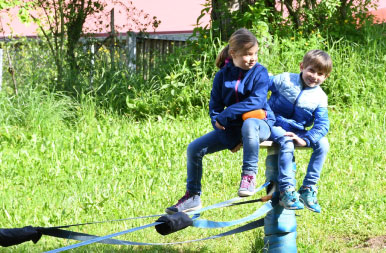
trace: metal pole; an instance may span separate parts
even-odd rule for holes
[[[265,234],[264,241],[265,246],[264,247],[263,252],[274,253],[288,253],[297,252],[296,238],[297,234],[296,229],[297,225],[296,222],[295,211],[285,209],[278,204],[277,204],[274,209],[269,212],[264,219],[264,230]],[[277,180],[278,176],[278,157],[279,149],[276,147],[269,147],[267,151],[268,154],[266,160],[266,176],[267,180],[272,181],[276,185],[275,194],[279,194],[278,184]],[[296,167],[295,160],[293,163],[293,172],[295,175]]]

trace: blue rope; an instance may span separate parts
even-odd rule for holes
[[[272,203],[270,200],[269,202],[265,204],[257,210],[252,214],[246,217],[236,220],[219,222],[207,220],[194,220],[193,223],[193,227],[202,228],[212,229],[215,228],[220,228],[227,227],[239,224],[245,222],[250,221],[265,214],[271,210],[273,209]]]
[[[214,239],[235,234],[240,233],[263,226],[264,226],[264,218],[260,219],[247,224],[228,231],[226,232],[204,238],[177,242],[159,243],[151,243],[128,241],[124,240],[106,239],[96,243],[101,243],[113,245],[121,245],[144,246],[156,246],[181,244],[207,240]],[[85,241],[96,238],[100,238],[98,236],[70,231],[59,229],[52,229],[52,231],[45,231],[44,234],[46,235],[50,235],[50,232],[56,237],[81,241]]]
[[[214,204],[215,205],[208,206],[192,212],[188,212],[187,214],[189,215],[193,215],[201,213],[208,210],[224,207],[229,206],[233,203],[242,199],[244,198],[242,197],[237,197],[226,201]],[[261,186],[255,190],[253,194],[254,194],[262,190],[267,187],[270,183],[269,181],[268,181]]]
[[[235,225],[244,222],[249,221],[262,215],[272,209],[271,201],[260,208],[255,212],[251,215],[242,219],[226,222],[217,222],[205,220],[193,220],[193,227],[210,228],[223,227]],[[49,251],[46,253],[55,253],[64,251],[95,243],[110,239],[110,238],[122,235],[158,225],[163,223],[161,222],[155,222],[153,223],[138,227],[119,232],[104,236],[94,238],[75,244]],[[237,197],[232,199],[209,206],[198,210],[193,212],[187,213],[189,215],[193,215],[193,218],[198,218],[199,214],[205,211],[217,208],[228,206],[237,201],[241,199],[241,197]],[[255,190],[255,193],[264,189],[271,182],[267,182]],[[76,226],[75,225],[61,226],[63,227]],[[83,223],[86,224],[94,224],[92,223]],[[102,222],[94,222],[97,223],[104,223]],[[142,216],[145,217],[151,217],[149,216]],[[271,209],[268,209],[270,205]],[[131,219],[136,219],[134,218],[128,218]],[[61,228],[59,227],[53,227],[56,228]],[[154,216],[159,216],[158,214]]]
[[[272,205],[270,201],[264,205],[251,215],[247,217],[238,220],[225,222],[217,222],[206,220],[196,220],[192,223],[194,227],[205,228],[218,228],[230,226],[245,222],[258,217],[272,210]],[[102,243],[108,239],[118,236],[155,226],[163,222],[155,222],[150,224],[119,232],[104,236],[98,237],[89,237],[91,239],[75,244],[56,249],[55,250],[47,251],[47,253],[55,253],[64,251],[99,242]],[[131,242],[126,245],[138,245]],[[152,245],[150,244],[138,243],[141,245]],[[191,241],[186,242],[192,242],[196,240]],[[183,243],[185,242],[180,242]]]
[[[138,227],[123,231],[104,236],[99,237],[95,238],[85,241],[75,244],[56,249],[55,250],[47,251],[47,253],[55,253],[64,251],[72,249],[83,246],[102,241],[106,239],[107,239],[118,236],[133,232],[144,229],[150,227],[156,226],[157,225],[162,223],[160,222],[155,222],[153,223]]]

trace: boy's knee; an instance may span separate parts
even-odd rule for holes
[[[327,138],[325,137],[324,137],[320,139],[316,144],[314,149],[318,149],[322,151],[323,153],[327,153],[329,150],[329,143]]]
[[[294,152],[295,146],[294,147],[294,142],[288,137],[286,136],[282,136],[284,137],[280,138],[279,145],[280,143],[280,151],[282,152],[291,153],[289,152]]]

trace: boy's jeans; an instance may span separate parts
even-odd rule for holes
[[[194,193],[201,193],[202,164],[202,160],[205,155],[220,151],[228,148],[228,146],[220,141],[220,138],[218,130],[214,130],[196,139],[188,145],[187,152],[187,191]],[[257,174],[257,167],[260,141],[261,142],[268,139],[270,135],[270,129],[267,123],[263,120],[251,118],[244,121],[240,131],[234,133],[240,135],[243,143],[243,164],[242,169],[244,174]],[[241,141],[239,137],[239,141],[233,145],[236,146]]]
[[[292,162],[294,157],[294,144],[292,140],[288,137],[284,135],[286,131],[280,127],[274,126],[271,130],[271,139],[280,145],[279,160],[279,170],[278,179],[280,191],[284,191],[291,186],[295,188],[293,184],[292,166]],[[307,170],[306,175],[303,181],[303,186],[307,186],[316,185],[316,184],[320,177],[321,171],[329,149],[329,144],[327,138],[323,137],[312,147],[313,151]],[[304,135],[306,131],[302,132],[295,132],[300,138]]]

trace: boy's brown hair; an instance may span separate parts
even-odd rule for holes
[[[303,65],[305,68],[309,66],[313,67],[317,70],[324,73],[324,74],[328,76],[331,73],[333,64],[332,65],[332,60],[328,53],[322,50],[309,50],[303,58]]]

